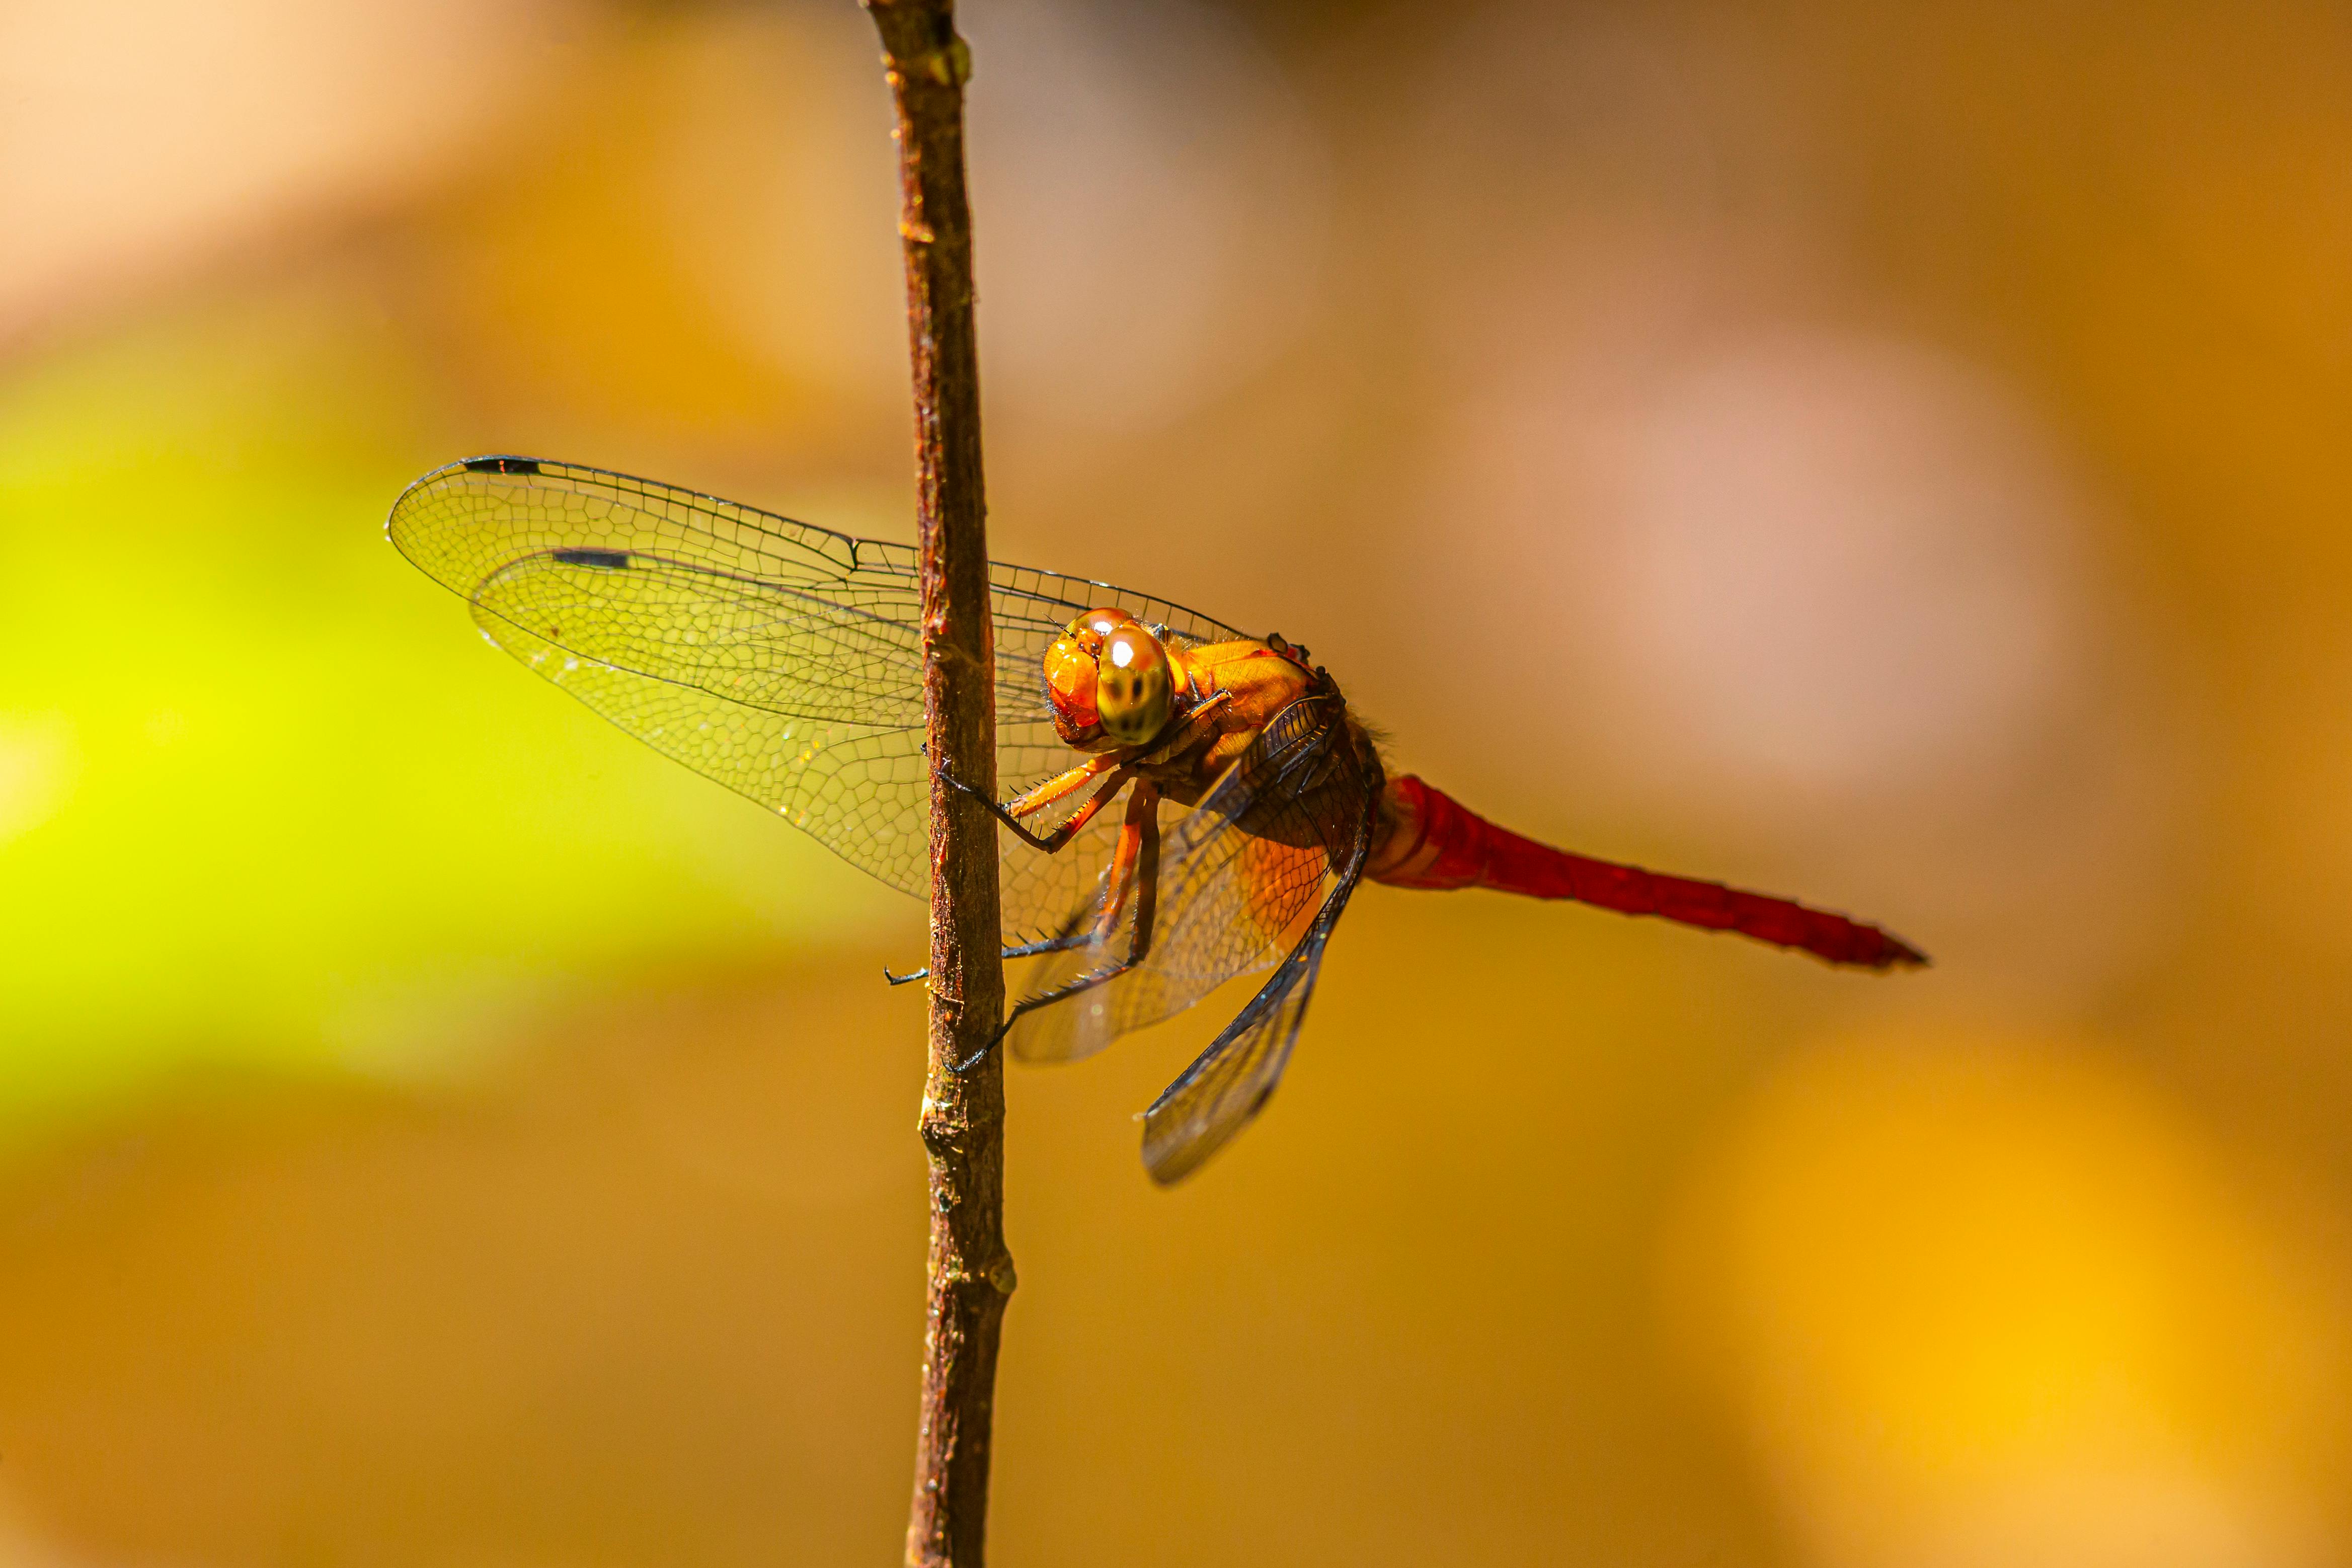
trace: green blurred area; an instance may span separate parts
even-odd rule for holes
[[[0,513],[10,563],[4,611],[14,792],[23,809],[7,843],[9,985],[0,994],[0,1100],[18,1121],[144,1088],[184,1068],[436,1074],[490,1046],[499,1021],[562,991],[610,984],[686,956],[724,962],[874,933],[894,901],[791,842],[750,805],[702,786],[520,679],[383,542],[381,514],[436,446],[415,358],[347,296],[314,289],[174,315],[18,370],[0,403]]]

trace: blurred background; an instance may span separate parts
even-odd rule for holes
[[[2352,17],[2336,5],[1396,4],[967,0],[993,548],[1002,557],[1132,584],[1311,645],[1411,767],[1514,826],[1583,850],[1790,892],[1885,921],[1937,956],[1928,973],[1874,980],[1743,943],[1561,906],[1368,889],[1341,928],[1289,1079],[1255,1129],[1188,1186],[1151,1188],[1130,1118],[1213,1032],[1206,1007],[1081,1066],[1013,1077],[1009,1226],[1023,1280],[1005,1333],[993,1528],[1004,1563],[2315,1565],[2352,1560]],[[652,475],[857,532],[911,537],[910,442],[888,110],[869,26],[849,0],[623,5],[587,0],[5,0],[0,32],[0,1565],[848,1563],[896,1558],[910,1474],[923,1267],[920,999],[877,976],[923,951],[923,911],[516,669],[380,534],[402,483],[460,454],[531,451]]]

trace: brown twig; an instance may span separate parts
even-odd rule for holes
[[[932,866],[929,1066],[919,1129],[929,1155],[930,1206],[927,1330],[916,1481],[906,1552],[908,1564],[977,1568],[983,1562],[994,1377],[1001,1323],[1015,1275],[1003,1236],[1003,1075],[996,1053],[960,1075],[953,1065],[980,1054],[998,1029],[1003,1009],[996,823],[978,801],[934,779],[930,819]],[[951,0],[861,0],[879,30],[897,112],[916,423],[928,757],[974,790],[994,792],[994,702],[970,219],[963,146],[963,86],[970,70],[969,49],[954,31]]]

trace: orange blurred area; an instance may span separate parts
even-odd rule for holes
[[[1308,643],[1410,769],[1527,834],[1880,919],[1936,955],[1928,973],[1878,979],[1664,925],[1486,895],[1365,890],[1339,931],[1290,1075],[1259,1122],[1192,1182],[1163,1193],[1140,1171],[1134,1116],[1239,1004],[1229,993],[1086,1064],[1013,1075],[1008,1226],[1022,1281],[1005,1328],[992,1526],[1002,1561],[2304,1568],[2352,1558],[2352,551],[2342,458],[2352,438],[2352,22],[2332,5],[1589,5],[966,0],[993,550]],[[912,488],[889,112],[869,26],[854,5],[21,0],[0,20],[0,1564],[854,1563],[899,1550],[922,1325],[921,998],[878,979],[923,948],[922,910],[513,668],[381,535],[403,483],[458,455],[531,451],[653,476],[859,533],[909,538]]]

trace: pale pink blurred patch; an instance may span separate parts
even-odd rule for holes
[[[1151,428],[1223,392],[1294,339],[1312,314],[1330,174],[1315,127],[1261,45],[1229,19],[1194,5],[1128,7],[1012,0],[961,17],[974,52],[970,153],[992,437],[1059,442]],[[903,399],[903,323],[886,100],[869,79],[871,26],[854,6],[814,3],[691,16],[667,40],[688,81],[663,144],[667,207],[659,216],[677,258],[756,352],[794,377],[873,401]]]
[[[1443,194],[1475,222],[1514,198],[1527,220],[1496,235],[1465,234],[1438,316],[1451,406],[1441,418],[1430,542],[1482,600],[1494,699],[1527,720],[1606,726],[1645,795],[1744,795],[1775,816],[1931,784],[1943,790],[1991,788],[2081,681],[2089,606],[2078,557],[2083,504],[2049,439],[1991,377],[1948,353],[1865,325],[1867,300],[1839,298],[1832,229],[1805,200],[1804,137],[1771,101],[1726,106],[1706,95],[1706,56],[1737,43],[1639,31],[1622,21],[1541,29],[1568,80],[1555,84],[1524,48],[1496,60],[1503,41],[1474,29],[1433,115],[1447,150],[1431,169],[1484,166],[1497,188]],[[1567,167],[1558,202],[1534,202],[1508,186],[1553,165]]]
[[[1621,400],[1586,418],[1542,396],[1513,396],[1475,425],[1484,434],[1481,467],[1532,481],[1530,492],[1498,521],[1569,613],[1543,617],[1563,638],[1562,655],[1605,675],[1622,702],[1627,760],[1654,786],[1704,799],[1723,789],[1777,814],[1915,789],[1973,795],[2000,786],[2083,683],[2087,609],[2075,558],[2078,503],[2036,433],[1984,375],[1926,346],[1783,322],[1732,330],[1656,375],[1621,384]]]
[[[324,6],[283,0],[172,0],[84,5],[67,0],[19,0],[0,11],[0,210],[8,213],[9,243],[0,248],[0,343],[39,331],[121,293],[209,262],[283,226],[370,210],[446,174],[490,124],[528,114],[549,79],[561,72],[589,26],[583,7],[567,0],[353,0]]]
[[[1317,309],[1331,174],[1317,127],[1263,46],[1233,18],[1199,5],[1112,5],[1004,0],[965,16],[977,63],[971,110],[974,201],[989,215],[975,238],[992,405],[1050,440],[1149,429],[1186,413],[1252,373],[1297,336]]]
[[[1724,876],[1802,876],[1811,897],[1880,918],[1977,975],[2078,999],[2146,946],[2168,811],[2127,660],[2135,640],[2098,563],[2105,508],[2060,434],[1992,370],[1893,322],[1900,312],[1845,275],[1828,155],[1737,26],[1675,30],[1621,19],[1534,27],[1535,45],[1471,26],[1429,102],[1431,202],[1459,216],[1428,245],[1443,279],[1430,308],[1440,390],[1416,539],[1397,554],[1465,680],[1440,721],[1457,753],[1507,747],[1517,772],[1556,781],[1566,804],[1749,860]]]

